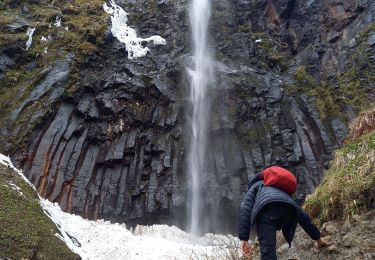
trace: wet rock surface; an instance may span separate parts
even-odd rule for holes
[[[14,138],[27,127],[31,134],[26,136],[26,145],[20,151],[12,142],[1,146],[12,155],[42,196],[59,203],[63,210],[94,219],[101,218],[133,224],[169,223],[184,227],[188,209],[188,176],[185,170],[190,133],[188,125],[189,103],[188,99],[189,85],[188,68],[192,62],[188,13],[188,1],[159,1],[153,4],[146,1],[117,1],[130,13],[129,24],[137,29],[139,36],[160,34],[168,43],[164,46],[153,46],[146,57],[128,61],[126,47],[107,33],[99,52],[85,58],[74,81],[74,92],[66,93],[71,58],[56,62],[45,74],[35,87],[12,113],[14,121],[36,101],[42,99],[51,107],[48,111],[40,110],[35,112],[36,124],[16,127],[16,131],[4,126],[1,132],[3,136]],[[215,55],[215,67],[216,79],[210,90],[211,117],[207,169],[202,175],[201,185],[203,192],[202,212],[205,217],[202,221],[202,231],[236,232],[238,208],[250,178],[266,166],[277,164],[288,168],[296,174],[299,182],[296,198],[300,203],[318,184],[332,157],[333,149],[341,145],[347,133],[346,120],[340,117],[322,118],[315,99],[307,93],[291,94],[284,88],[293,82],[293,74],[298,66],[304,66],[314,78],[319,79],[324,75],[333,75],[345,66],[346,57],[352,52],[348,42],[369,24],[374,22],[375,3],[371,1],[301,1],[297,0],[275,1],[229,1],[220,0],[213,3],[210,45]],[[0,75],[9,66],[14,66],[16,61],[0,53]],[[367,41],[372,45],[372,36]]]

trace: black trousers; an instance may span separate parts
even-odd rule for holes
[[[261,209],[256,218],[256,226],[258,239],[260,246],[261,260],[277,260],[276,251],[276,231],[281,229],[289,225],[293,225],[293,222],[297,221],[297,216],[295,208],[291,205],[284,203],[275,202],[268,204]]]

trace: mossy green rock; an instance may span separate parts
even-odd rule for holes
[[[73,259],[81,259],[78,255],[72,252],[56,235],[59,232],[56,226],[44,212],[40,204],[36,191],[28,184],[16,173],[12,169],[0,164],[0,254],[0,258],[21,259],[62,259],[66,260]]]

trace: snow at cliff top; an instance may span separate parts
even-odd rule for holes
[[[183,231],[173,226],[160,225],[148,226],[138,226],[133,230],[128,230],[124,224],[111,224],[110,222],[101,220],[95,221],[88,221],[79,216],[74,215],[62,212],[58,205],[43,199],[40,202],[47,215],[54,221],[61,232],[61,235],[55,234],[60,238],[75,252],[79,254],[83,260],[109,260],[124,259],[135,260],[158,259],[225,259],[231,254],[238,254],[238,239],[231,236],[225,236],[209,234],[199,238],[194,238]],[[14,167],[8,157],[0,154],[0,163],[4,164],[12,168],[19,174],[31,185],[18,169]]]
[[[105,2],[103,6],[104,11],[111,14],[111,20],[112,24],[111,31],[114,37],[116,37],[118,40],[126,45],[126,49],[128,53],[128,58],[130,59],[142,57],[144,56],[150,51],[148,47],[143,47],[141,42],[148,42],[152,41],[156,45],[165,45],[166,43],[165,39],[157,35],[146,38],[138,38],[136,31],[132,28],[127,25],[128,20],[127,16],[129,15],[125,11],[112,0],[108,6]]]

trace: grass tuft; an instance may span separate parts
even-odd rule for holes
[[[347,138],[347,142],[350,140],[355,140],[359,138],[361,136],[365,134],[375,130],[375,107],[373,107],[373,108],[367,111],[363,112],[351,123],[349,127],[350,129],[350,133],[348,137]]]

